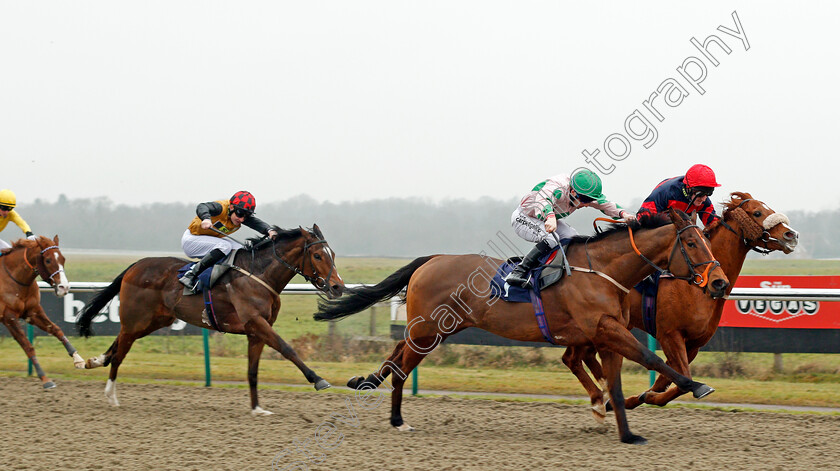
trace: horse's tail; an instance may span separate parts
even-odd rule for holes
[[[77,329],[79,334],[85,337],[90,337],[93,333],[91,326],[91,322],[110,301],[113,298],[119,293],[122,281],[127,271],[135,265],[132,264],[116,277],[110,285],[99,291],[93,299],[85,306],[76,322]]]
[[[359,312],[379,302],[396,296],[401,290],[407,286],[411,277],[417,269],[436,256],[432,255],[418,258],[395,272],[379,283],[375,285],[346,289],[344,295],[334,300],[321,299],[318,303],[318,312],[313,315],[314,319],[319,321],[340,319]]]

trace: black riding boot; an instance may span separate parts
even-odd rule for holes
[[[537,243],[535,246],[504,280],[510,285],[528,289],[532,286],[529,278],[529,272],[539,264],[538,259],[542,256],[550,252],[553,248],[544,240]]]
[[[178,280],[193,292],[197,292],[198,282],[198,275],[205,270],[224,258],[226,256],[224,252],[219,249],[214,249],[207,254],[188,271]]]

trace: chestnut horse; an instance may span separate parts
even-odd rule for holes
[[[295,275],[299,274],[330,298],[340,296],[344,289],[344,284],[334,264],[334,254],[316,224],[311,232],[303,229],[285,230],[274,227],[278,234],[275,238],[254,239],[254,248],[237,252],[231,269],[218,280],[211,290],[216,325],[222,332],[247,335],[248,341],[248,375],[252,416],[272,414],[259,406],[257,391],[258,365],[263,348],[267,344],[296,365],[316,390],[326,389],[331,385],[305,365],[293,350],[272,328],[281,307],[279,294]],[[91,336],[91,321],[112,298],[119,294],[120,333],[106,352],[87,361],[86,369],[110,365],[111,369],[104,394],[112,406],[119,406],[116,394],[116,380],[119,367],[135,340],[170,325],[178,319],[199,327],[210,328],[211,319],[203,320],[204,300],[201,295],[183,296],[183,284],[178,282],[178,271],[186,261],[173,257],[153,257],[142,259],[130,266],[107,287],[97,294],[84,309],[77,322],[80,334]]]
[[[547,323],[556,343],[567,345],[595,345],[603,361],[609,387],[617,409],[616,418],[621,442],[644,444],[644,438],[631,433],[624,414],[620,375],[622,356],[666,375],[682,388],[700,398],[713,392],[712,388],[681,376],[636,340],[626,327],[622,302],[629,289],[662,265],[707,286],[711,294],[722,296],[728,283],[709,249],[707,240],[690,218],[683,213],[671,210],[669,215],[673,224],[643,228],[637,223],[630,226],[619,225],[593,237],[577,236],[567,249],[568,259],[577,272],[542,291]],[[320,302],[316,320],[335,320],[360,311],[381,300],[389,299],[407,286],[407,323],[405,337],[376,374],[351,379],[347,386],[358,390],[375,389],[389,373],[394,372],[392,396],[391,424],[399,430],[413,430],[401,417],[402,392],[406,376],[446,337],[469,327],[477,327],[501,336],[522,341],[545,342],[531,304],[501,302],[491,296],[490,278],[502,261],[478,255],[436,255],[418,258],[376,285],[347,290],[349,294],[339,299]],[[705,265],[704,275],[698,274],[694,268]]]
[[[2,250],[0,259],[3,269],[0,273],[0,318],[31,361],[45,389],[55,388],[55,384],[46,376],[37,359],[34,348],[27,338],[18,320],[25,320],[57,338],[62,342],[77,368],[84,368],[84,361],[59,327],[47,317],[40,303],[40,290],[36,282],[38,276],[51,285],[59,298],[65,296],[69,290],[69,282],[63,270],[65,259],[58,247],[58,235],[51,239],[40,235],[33,240],[23,239],[14,242],[11,248]]]
[[[722,218],[711,224],[705,231],[711,241],[712,250],[731,284],[726,292],[727,296],[739,275],[747,254],[752,249],[766,254],[772,251],[793,252],[798,242],[798,233],[790,227],[786,216],[773,210],[764,203],[753,198],[749,193],[733,192],[725,203]],[[682,281],[664,278],[659,283],[656,306],[655,336],[667,358],[667,363],[682,375],[691,378],[689,364],[696,356],[700,348],[707,344],[716,331],[724,308],[725,299],[711,299]],[[604,375],[595,357],[594,349],[585,346],[568,348],[563,357],[564,362],[579,379],[591,397],[593,414],[598,422],[603,421],[605,410],[603,393],[584,370],[581,362],[585,362],[597,380],[603,384]],[[672,382],[661,374],[649,390],[639,395],[626,398],[625,408],[632,409],[643,403],[663,406],[685,392],[676,387],[667,388]],[[630,326],[646,331],[642,315],[642,295],[633,289],[628,298],[630,314]]]

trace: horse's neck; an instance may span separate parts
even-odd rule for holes
[[[629,236],[622,237],[617,234],[590,245],[588,249],[593,269],[604,272],[626,287],[631,287],[653,273],[656,269],[650,265],[641,257],[634,252],[630,243]],[[641,253],[660,268],[666,268],[672,245],[668,242],[675,240],[674,231],[667,228],[673,226],[664,226],[660,228],[645,231],[640,238],[638,233],[634,233],[634,241]]]
[[[24,249],[13,249],[11,252],[1,257],[0,258],[5,268],[4,272],[13,278],[13,280],[21,284],[29,285],[37,278],[37,272],[30,268],[28,260],[25,260],[29,250]],[[35,266],[36,260],[31,266]]]
[[[729,281],[729,291],[733,287],[741,271],[747,255],[750,249],[747,245],[743,243],[741,236],[727,229],[723,226],[719,225],[710,236],[712,251],[715,257],[721,263],[721,268]]]
[[[279,291],[289,283],[296,273],[284,264],[281,259],[293,267],[299,267],[303,251],[293,242],[285,245],[282,249],[279,254],[273,254],[274,247],[267,248],[263,257],[268,260],[267,264],[263,265],[261,271],[266,280],[270,280]]]

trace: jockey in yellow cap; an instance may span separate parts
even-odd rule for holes
[[[30,227],[14,209],[16,206],[16,195],[10,190],[4,189],[0,191],[0,232],[3,231],[9,222],[13,222],[23,231],[27,238],[34,240],[35,236],[31,231]],[[9,248],[12,246],[0,238],[0,249]]]

